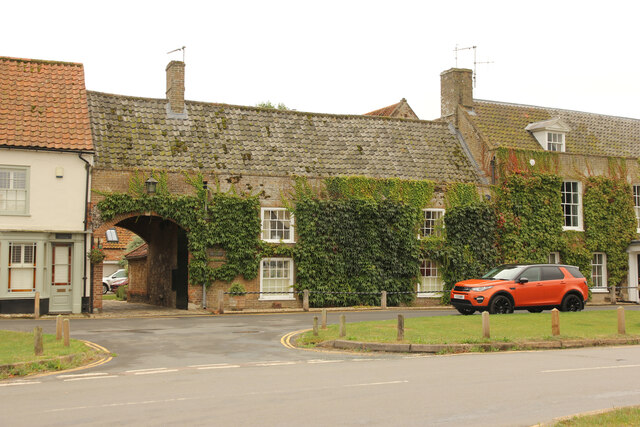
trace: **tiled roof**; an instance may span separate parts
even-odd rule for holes
[[[83,64],[0,57],[0,146],[85,151],[93,151],[84,78]]]
[[[415,113],[411,108],[405,98],[402,98],[402,100],[395,104],[375,110],[364,114],[370,116],[395,117],[399,118],[418,119],[418,117]]]
[[[386,107],[385,107],[366,113],[365,114],[365,115],[374,116],[381,116],[390,117],[399,106],[400,106],[401,102],[399,102]]]
[[[538,107],[479,100],[475,100],[472,112],[466,112],[467,116],[480,132],[484,140],[493,148],[499,147],[535,150],[543,150],[531,133],[525,129],[528,124],[558,118],[572,129],[565,134],[566,152],[571,153],[620,157],[640,157],[640,120],[634,119],[559,109]]]
[[[148,253],[148,245],[149,244],[145,243],[144,244],[133,250],[125,254],[125,258],[128,259],[142,258],[147,257]]]
[[[444,123],[359,116],[329,115],[186,101],[187,119],[168,118],[165,99],[147,99],[88,92],[89,107],[96,154],[95,161],[96,167],[109,169],[134,168],[167,170],[171,171],[200,169],[211,172],[256,175],[291,175],[311,176],[362,175],[374,177],[395,177],[409,179],[429,179],[439,182],[477,182],[478,175],[461,148],[459,141]]]

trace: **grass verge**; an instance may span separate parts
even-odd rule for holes
[[[634,407],[630,407],[617,409],[601,414],[578,416],[558,422],[553,426],[572,427],[603,426],[640,426],[640,406],[636,406]]]
[[[405,318],[405,339],[397,342],[397,319],[354,323],[346,323],[346,337],[339,338],[338,325],[331,325],[325,330],[321,330],[316,338],[310,331],[298,337],[297,344],[303,346],[313,346],[324,341],[342,339],[364,342],[428,344],[468,344],[496,342],[520,343],[530,341],[598,339],[620,337],[617,333],[617,310],[604,310],[606,311],[560,313],[560,335],[553,337],[551,331],[551,315],[549,311],[541,313],[520,313],[505,315],[490,315],[491,339],[482,339],[482,320],[480,315],[466,316],[442,316]],[[627,337],[640,337],[640,311],[625,311]]]
[[[100,354],[80,341],[71,339],[69,347],[65,347],[62,340],[56,340],[55,335],[43,334],[43,356],[34,356],[34,338],[33,333],[6,331],[0,331],[0,380],[16,376],[23,376],[41,372],[63,370],[81,366],[99,358]]]

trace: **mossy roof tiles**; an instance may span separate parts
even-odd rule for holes
[[[93,151],[84,78],[83,64],[0,57],[0,146],[14,147],[82,151]]]
[[[640,120],[567,110],[502,103],[475,99],[473,111],[465,113],[491,148],[501,147],[518,149],[543,150],[530,131],[525,130],[526,125],[559,117],[572,129],[565,134],[566,152],[579,154],[618,157],[640,157]]]
[[[477,172],[464,153],[458,140],[445,123],[360,116],[339,116],[186,101],[187,119],[172,119],[167,117],[166,100],[128,97],[88,91],[88,96],[92,130],[96,150],[95,161],[97,167],[109,169],[136,168],[144,169],[187,170],[199,169],[217,173],[318,176],[357,175],[411,179],[429,179],[439,182],[478,182]]]

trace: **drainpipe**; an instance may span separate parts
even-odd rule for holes
[[[494,156],[490,162],[491,172],[491,179],[492,185],[495,185],[496,181],[496,157]]]
[[[208,191],[208,181],[203,181],[203,187],[205,191],[205,199],[204,204],[205,216],[207,213]],[[206,310],[206,283],[203,283],[202,288],[203,299],[202,304],[202,308]]]
[[[86,173],[85,196],[84,211],[85,209],[84,218],[84,226],[83,249],[84,256],[83,267],[83,296],[86,297],[87,267],[87,236],[86,232],[88,228],[88,206],[89,188],[90,170],[91,166],[90,162],[83,158],[82,155],[84,153],[79,153],[78,156],[85,164]],[[90,302],[89,307],[90,313],[93,312],[93,285],[90,288]]]

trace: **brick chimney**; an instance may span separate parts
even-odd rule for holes
[[[185,85],[184,86],[185,64],[181,61],[171,61],[166,68],[166,97],[168,102],[167,109],[168,114],[177,118],[186,117],[186,112],[184,99]]]
[[[457,127],[457,109],[458,105],[469,108],[473,107],[472,70],[468,69],[463,69],[453,68],[441,73],[441,117],[447,121],[452,123]]]

